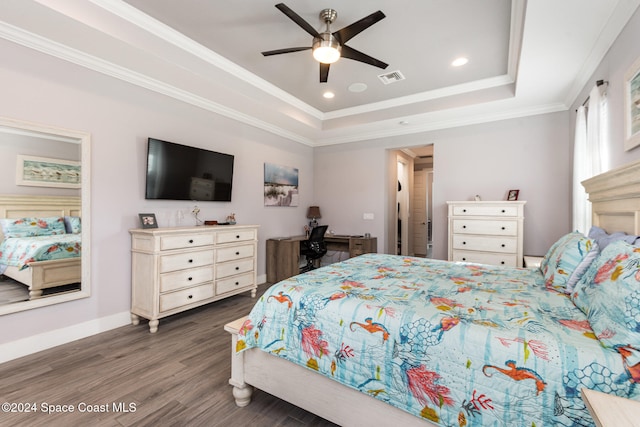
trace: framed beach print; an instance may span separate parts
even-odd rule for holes
[[[625,137],[624,147],[626,151],[640,145],[640,58],[638,58],[625,74],[624,89],[625,106],[624,115]]]
[[[264,206],[284,206],[293,207],[298,206],[298,188],[299,170],[296,168],[268,163],[264,163]]]
[[[67,188],[80,188],[81,184],[81,163],[77,161],[21,155],[17,155],[16,178],[16,185]]]

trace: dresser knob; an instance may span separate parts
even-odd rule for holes
[[[235,269],[236,271],[239,270],[239,267],[236,267]]]
[[[194,242],[193,239],[190,239],[189,242],[191,244]]]
[[[507,228],[503,226],[503,227],[500,228],[503,230],[505,230]]]
[[[466,212],[468,210],[464,209],[463,208],[463,212]]]
[[[188,277],[188,281],[192,281],[194,279],[192,277]]]
[[[193,297],[193,295],[188,295],[188,299],[192,299]]]
[[[507,246],[505,244],[501,244],[501,247],[505,248],[503,247]]]
[[[189,263],[193,263],[193,259],[189,259],[188,262]]]
[[[240,237],[240,235],[236,235],[236,238],[239,239]]]
[[[235,284],[237,287],[239,284],[239,282],[236,281]]]
[[[466,245],[466,241],[463,241],[462,244],[465,245]]]
[[[503,209],[500,211],[503,213],[507,212]]]
[[[465,259],[463,256],[462,261],[466,261],[466,257]]]
[[[503,265],[506,263],[503,261],[501,261],[501,264]]]
[[[466,225],[463,225],[462,228],[465,229],[466,229]]]
[[[240,252],[238,251],[237,250],[235,254],[237,255],[240,255]]]

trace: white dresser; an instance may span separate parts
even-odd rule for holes
[[[224,226],[173,227],[165,228],[130,230],[132,238],[132,297],[131,318],[134,325],[139,323],[139,317],[149,319],[150,332],[154,333],[158,330],[159,319],[246,291],[251,291],[252,298],[256,296],[257,248],[257,237],[258,225],[229,225]]]
[[[517,267],[523,267],[523,232],[524,210],[525,201],[449,201],[448,205],[449,233],[448,260],[453,261],[459,261]]]

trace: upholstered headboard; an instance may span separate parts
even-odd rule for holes
[[[620,231],[635,235],[640,235],[640,160],[632,163],[606,172],[586,180],[582,182],[592,204],[593,225],[600,227],[611,233]]]
[[[41,196],[37,195],[33,196],[15,195],[0,195],[0,219],[9,218],[36,217],[69,216],[81,216],[81,200],[79,196]],[[0,242],[4,239],[0,228]]]

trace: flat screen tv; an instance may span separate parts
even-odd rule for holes
[[[146,193],[145,199],[185,200],[198,201],[231,201],[234,159],[233,155],[226,154],[160,140],[149,137],[147,151]]]

